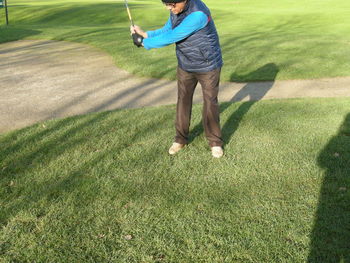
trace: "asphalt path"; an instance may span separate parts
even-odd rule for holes
[[[126,108],[136,108],[172,104],[176,103],[177,94],[175,81],[135,77],[127,72],[116,67],[111,57],[102,51],[87,45],[62,41],[23,40],[0,44],[0,133],[24,127],[45,120],[102,111]],[[285,98],[316,97],[341,97],[350,96],[350,76],[326,79],[278,81],[240,83],[221,83],[220,88],[219,101],[255,101],[264,99]],[[197,88],[194,97],[194,103],[202,103],[201,89]]]

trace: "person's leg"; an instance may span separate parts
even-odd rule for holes
[[[217,69],[212,71],[204,73],[197,73],[196,75],[202,87],[204,105],[203,103],[203,113],[202,111],[203,124],[206,137],[209,142],[210,147],[218,146],[222,147],[223,143],[221,131],[220,126],[219,108],[218,99],[219,85],[221,69]]]
[[[175,125],[176,131],[175,142],[182,144],[187,144],[191,117],[192,107],[192,103],[194,91],[198,82],[198,81],[193,73],[187,72],[178,67],[177,71],[178,87],[177,109],[176,114],[176,121]]]

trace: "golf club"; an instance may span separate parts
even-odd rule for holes
[[[134,43],[137,47],[141,47],[142,45],[143,37],[137,33],[133,33],[132,36],[132,38]],[[132,19],[131,13],[129,8],[127,0],[125,0],[125,4],[129,18],[130,22],[132,27],[134,27],[134,23]]]
[[[131,25],[134,26],[134,25],[131,15],[127,0],[125,0],[125,4],[129,18]]]

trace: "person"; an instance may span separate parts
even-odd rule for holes
[[[218,97],[220,75],[223,64],[222,55],[217,31],[209,9],[201,0],[162,0],[163,3],[170,12],[170,16],[166,23],[162,28],[152,31],[144,31],[137,25],[131,26],[130,29],[135,45],[149,50],[153,48],[160,48],[171,44],[176,43],[176,54],[178,62],[177,73],[178,93],[175,125],[176,131],[176,135],[174,141],[169,150],[169,154],[173,155],[180,151],[184,146],[188,144],[189,130],[191,117],[193,96],[198,81],[202,85],[203,103],[202,120],[206,137],[209,143],[213,157],[218,158],[223,157],[223,143],[220,124]]]

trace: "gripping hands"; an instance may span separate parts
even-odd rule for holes
[[[139,26],[135,25],[134,26],[130,26],[130,30],[134,45],[138,47],[139,47],[143,46],[143,42],[144,38],[147,38],[147,33],[144,32]]]
[[[137,33],[133,33],[132,36],[133,41],[134,45],[135,45],[138,47],[144,46],[142,45],[143,41],[143,38],[144,40],[143,36],[142,36]]]

